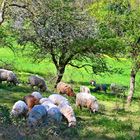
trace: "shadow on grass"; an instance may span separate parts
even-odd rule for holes
[[[26,124],[25,126],[26,120],[24,122],[18,118],[18,120],[13,122],[9,116],[9,110],[6,106],[6,108],[2,108],[0,111],[1,113],[0,118],[0,129],[1,137],[2,135],[5,139],[12,140],[19,140],[19,138],[23,140],[33,140],[31,139],[37,140],[50,139],[55,140],[56,138],[62,140],[87,140],[95,140],[93,139],[100,140],[109,140],[118,139],[123,140],[128,139],[132,139],[131,132],[132,134],[133,129],[132,122],[129,120],[122,121],[120,120],[116,117],[110,117],[108,116],[104,113],[90,114],[88,110],[86,108],[81,111],[80,109],[75,109],[76,116],[77,120],[77,126],[73,128],[69,128],[67,125],[67,122],[63,121],[59,126],[52,125],[54,126],[50,126],[38,128],[38,127],[34,130],[30,131],[32,130],[27,129]],[[6,120],[4,124],[1,120]],[[137,134],[135,137],[139,137]],[[7,120],[9,120],[11,121],[7,121]]]

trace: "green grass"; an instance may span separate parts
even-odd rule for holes
[[[139,90],[140,92],[140,74],[138,73],[136,80],[136,86],[135,99],[129,109],[125,105],[125,110],[123,110],[123,98],[114,96],[110,94],[109,88],[106,95],[102,92],[91,93],[96,96],[100,105],[99,113],[95,114],[90,114],[89,110],[85,108],[81,110],[75,106],[75,99],[68,97],[69,100],[74,109],[75,114],[77,118],[77,124],[76,128],[68,128],[66,122],[63,122],[62,125],[55,129],[59,132],[60,139],[79,139],[84,140],[86,139],[91,140],[95,139],[104,140],[109,139],[128,140],[132,139],[139,140],[140,138],[140,118],[139,120],[140,112],[140,103],[139,99],[140,95]],[[29,75],[34,74],[42,75],[45,79],[49,89],[50,90],[56,92],[53,88],[55,80],[55,73],[56,71],[54,65],[47,59],[38,64],[39,63],[33,63],[30,59],[26,57],[20,52],[14,55],[10,49],[4,48],[0,48],[0,59],[7,63],[0,62],[0,67],[8,68],[13,70],[15,72],[22,83],[22,85],[13,87],[14,86],[9,86],[5,83],[0,85],[0,105],[5,105],[10,110],[15,101],[22,99],[26,95],[30,94],[32,91],[30,87],[26,83]],[[86,72],[84,68],[80,69],[72,68],[71,66],[67,66],[63,79],[63,81],[67,82],[74,81],[72,84],[76,93],[78,93],[80,85],[86,85],[91,88],[93,88],[89,84],[89,80],[93,79],[97,81],[97,83],[105,83],[109,86],[112,83],[116,83],[120,85],[129,86],[129,76],[131,64],[128,60],[122,59],[119,61],[107,57],[106,60],[112,71],[112,73],[110,74],[106,72],[99,75],[91,74],[91,70],[89,68],[89,73]],[[33,139],[46,139],[48,131],[48,128],[41,128],[36,134],[30,135],[29,134],[28,139],[31,139],[31,135]],[[9,133],[6,131],[10,131],[11,128],[5,126],[5,130],[3,127],[2,128],[3,124],[0,124],[0,133]],[[21,120],[18,121],[18,123],[14,123],[14,126],[11,127],[17,132],[18,132],[17,127],[18,129]],[[48,97],[51,94],[46,92],[42,94],[44,97]],[[9,136],[14,134],[10,133]],[[1,117],[1,111],[0,113],[0,119]],[[126,95],[128,93],[126,90]],[[8,116],[7,114],[4,116]],[[22,128],[26,129],[25,127]]]

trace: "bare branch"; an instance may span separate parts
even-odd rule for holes
[[[15,4],[11,4],[7,6],[16,6],[17,7],[26,9],[27,7],[27,5],[20,5],[13,3]]]
[[[85,64],[80,66],[72,64],[73,63],[67,63],[73,67],[75,67],[79,69],[87,66],[93,67],[92,66],[91,64]]]

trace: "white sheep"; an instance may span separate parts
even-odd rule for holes
[[[48,101],[43,102],[41,105],[43,105],[46,109],[47,111],[52,108],[54,107],[58,108],[58,106],[57,106],[52,102],[48,100]]]
[[[60,104],[65,102],[65,103],[69,104],[68,99],[67,99],[61,95],[57,94],[53,94],[48,97],[54,104],[59,105],[60,105]]]
[[[110,92],[111,90],[112,94],[117,94],[126,92],[124,91],[127,90],[127,87],[122,85],[119,85],[115,83],[111,83],[110,88]]]
[[[64,115],[68,122],[68,127],[71,127],[76,126],[76,118],[73,110],[71,106],[65,102],[62,103],[58,105],[60,106],[58,106],[60,110],[60,112]]]
[[[40,104],[42,104],[46,101],[49,101],[53,103],[49,98],[41,98],[39,101]]]
[[[92,96],[94,95],[83,93],[85,92],[81,92],[77,94],[76,97],[76,106],[80,106],[81,110],[83,108],[81,107],[86,107],[92,111],[93,112],[94,112],[98,111],[99,107],[97,100],[95,97],[96,96]],[[86,94],[86,96],[84,95]]]
[[[26,115],[26,114],[28,110],[28,108],[25,102],[20,100],[18,101],[14,104],[12,108],[11,115],[15,116],[16,117],[20,116],[21,115]]]
[[[36,99],[40,100],[42,97],[41,93],[35,91],[35,93],[34,91],[31,95],[35,97]]]
[[[86,86],[80,86],[80,92],[82,92],[86,93],[91,94],[90,91],[90,89]]]
[[[19,83],[16,76],[12,71],[4,69],[0,69],[0,82],[5,81],[10,82],[8,83],[13,83],[15,85],[19,84]]]

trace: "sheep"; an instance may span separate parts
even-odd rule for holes
[[[49,101],[53,103],[49,98],[41,98],[39,101],[40,104],[42,104],[46,101]]]
[[[35,105],[31,110],[29,113],[27,120],[27,124],[29,127],[33,127],[37,126],[41,124],[45,124],[47,119],[47,111],[44,106],[40,105]]]
[[[57,92],[61,94],[65,94],[69,96],[74,96],[75,97],[76,96],[71,86],[72,85],[67,84],[63,82],[59,82],[57,85]]]
[[[46,109],[48,113],[47,117],[49,122],[51,122],[60,123],[62,119],[62,115],[58,107],[59,106],[57,106],[50,101],[49,100],[42,103],[42,104]]]
[[[97,112],[99,108],[97,100],[93,95],[89,94],[83,93],[85,92],[81,92],[77,94],[76,97],[76,106],[80,106],[81,110],[83,106],[84,107],[88,107],[86,108],[90,109],[90,111],[95,112]],[[86,96],[84,95],[86,94]]]
[[[90,89],[89,88],[85,86],[81,86],[80,88],[80,92],[82,92],[90,94]]]
[[[28,95],[24,97],[24,101],[25,101],[28,107],[28,110],[31,111],[31,110],[33,107],[33,106],[38,104],[39,102],[39,100],[35,98],[35,97],[31,95]]]
[[[30,76],[28,79],[28,84],[30,84],[33,89],[35,85],[37,87],[41,90],[39,91],[45,92],[47,90],[47,86],[44,79],[38,76]]]
[[[92,90],[93,92],[100,91],[104,91],[106,94],[107,92],[106,93],[107,89],[107,85],[105,84],[96,84],[96,81],[92,80],[91,82],[90,80],[90,84],[93,86],[94,86],[96,87]]]
[[[14,85],[20,84],[19,83],[16,76],[14,72],[4,69],[0,69],[0,83],[2,83],[2,81],[7,81],[7,83],[10,83]]]
[[[57,94],[53,94],[48,97],[55,105],[59,105],[64,102],[68,104],[69,104],[68,99],[67,99],[61,95]]]
[[[68,122],[68,127],[72,127],[76,126],[76,118],[73,110],[71,106],[65,102],[64,102],[60,104],[59,104],[58,108],[59,106],[60,111],[64,116],[66,118]]]
[[[54,107],[58,108],[58,106],[56,106],[53,102],[48,100],[48,101],[43,102],[41,105],[45,106],[47,111],[52,108],[56,108]]]
[[[11,115],[15,117],[22,116],[26,116],[26,114],[28,110],[28,108],[25,102],[20,100],[18,101],[14,104],[12,108]]]
[[[113,94],[120,93],[124,93],[127,88],[126,86],[118,85],[114,83],[111,83],[110,88],[111,93]]]
[[[35,97],[36,99],[40,100],[42,97],[41,93],[35,91],[35,93],[34,91],[31,95]]]

